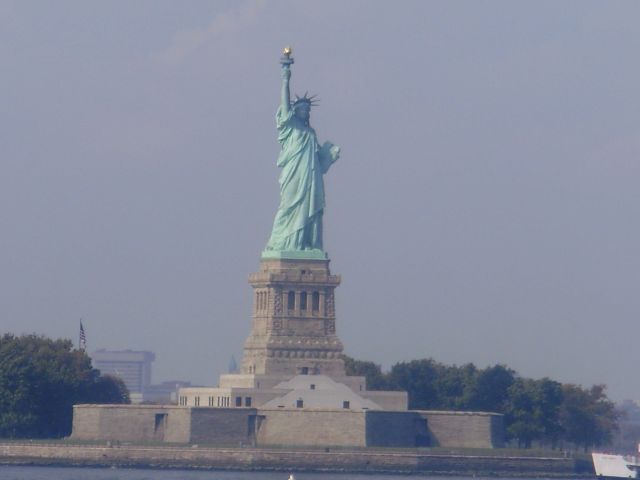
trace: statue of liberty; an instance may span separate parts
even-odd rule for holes
[[[329,142],[319,145],[314,129],[309,124],[311,107],[315,105],[313,96],[296,97],[292,102],[290,95],[289,83],[291,75],[291,49],[287,47],[281,60],[282,85],[281,100],[276,116],[276,123],[281,150],[276,164],[281,170],[279,178],[280,194],[280,202],[275,218],[270,238],[262,255],[263,258],[326,258],[323,248],[322,237],[322,220],[325,203],[323,176],[340,155],[340,148]]]

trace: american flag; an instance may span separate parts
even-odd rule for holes
[[[80,319],[79,339],[79,348],[82,352],[86,350],[86,337],[82,322]]]

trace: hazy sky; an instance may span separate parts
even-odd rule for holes
[[[154,380],[183,379],[213,386],[234,353],[239,362],[250,327],[251,291],[246,279],[257,267],[278,203],[275,114],[279,99],[281,48],[289,44],[294,48],[293,91],[318,93],[322,104],[311,113],[320,141],[331,140],[342,147],[342,157],[326,176],[325,246],[343,283],[337,290],[337,328],[348,355],[389,366],[397,361],[428,357],[447,363],[507,364],[523,375],[583,384],[606,383],[613,399],[640,398],[639,354],[640,319],[640,2],[636,1],[241,1],[0,1],[0,331],[77,338],[78,320],[83,317],[90,351],[98,348],[155,350]]]

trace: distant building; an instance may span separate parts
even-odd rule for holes
[[[155,353],[148,351],[123,350],[115,351],[100,349],[92,354],[93,366],[103,374],[112,375],[122,379],[129,391],[131,402],[135,404],[144,403],[177,403],[177,390],[181,388],[190,387],[190,382],[179,380],[166,381],[156,385],[151,384],[152,372],[152,363],[155,359]]]
[[[102,349],[93,353],[92,358],[94,367],[100,370],[102,374],[112,375],[122,379],[129,391],[133,403],[140,403],[143,399],[144,392],[151,385],[151,365],[155,358],[155,353],[148,351],[137,351],[129,350],[111,351]]]
[[[178,389],[183,388],[190,387],[192,383],[179,380],[169,380],[171,381],[166,381],[159,384],[149,385],[145,390],[143,394],[143,403],[160,404],[177,404],[178,398],[178,394],[177,396]]]

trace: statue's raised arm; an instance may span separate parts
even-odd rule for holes
[[[290,67],[294,61],[290,56],[292,52],[291,47],[286,47],[283,51],[283,56],[281,59],[282,86],[281,95],[281,108],[284,113],[289,113],[291,107],[289,83],[291,75],[291,71]]]
[[[279,179],[280,193],[280,203],[275,219],[271,235],[263,254],[264,258],[326,259],[322,241],[322,222],[325,203],[323,176],[337,159],[340,153],[340,148],[327,141],[322,147],[318,142],[315,131],[309,124],[311,108],[314,104],[314,96],[296,96],[292,102],[289,86],[293,61],[291,48],[286,47],[280,60],[282,80],[281,100],[276,117],[276,123],[281,150],[276,164],[281,170]]]

